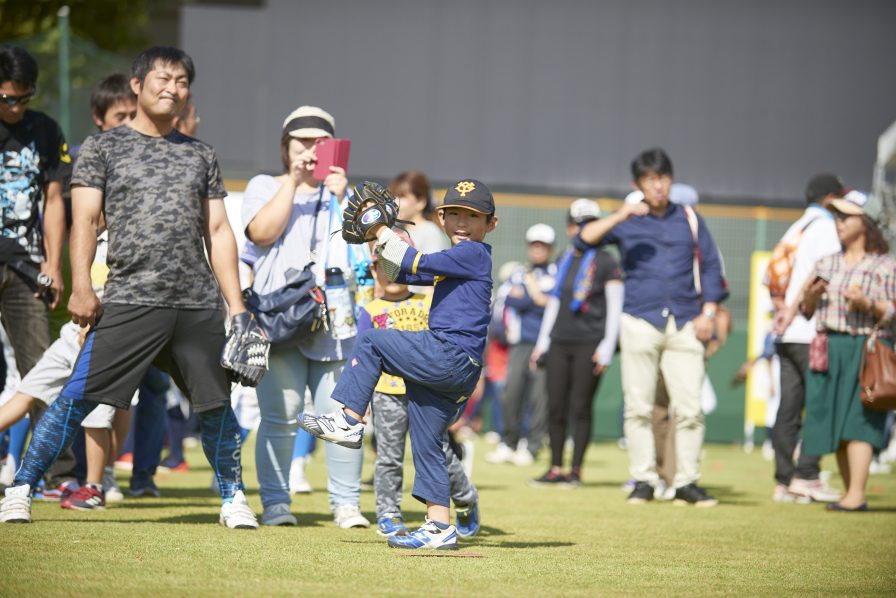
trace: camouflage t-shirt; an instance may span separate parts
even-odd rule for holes
[[[82,145],[74,167],[72,185],[96,188],[104,192],[104,212],[109,235],[108,258],[109,274],[105,288],[104,303],[187,308],[216,308],[220,306],[220,291],[205,255],[203,238],[204,224],[203,200],[207,198],[223,198],[226,194],[214,150],[209,145],[174,131],[163,137],[147,136],[128,126],[90,136]]]

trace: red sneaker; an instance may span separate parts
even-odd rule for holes
[[[89,484],[85,484],[74,493],[60,502],[61,508],[86,511],[101,509],[105,509],[105,502],[104,493]]]

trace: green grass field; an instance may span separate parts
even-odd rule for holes
[[[641,506],[626,505],[621,485],[627,477],[625,453],[612,444],[594,444],[588,455],[583,487],[573,490],[528,488],[524,481],[544,471],[544,458],[529,468],[485,464],[481,456],[491,447],[478,443],[474,479],[480,489],[483,527],[479,536],[463,543],[461,552],[480,554],[481,558],[403,557],[371,530],[340,530],[333,525],[327,502],[324,459],[320,450],[307,471],[315,493],[294,498],[293,509],[299,520],[298,528],[263,528],[257,531],[227,530],[217,525],[218,500],[209,492],[210,472],[198,448],[188,452],[191,473],[157,475],[163,498],[128,500],[96,513],[69,512],[52,503],[35,502],[33,524],[0,527],[0,595],[193,595],[431,596],[777,595],[896,595],[896,475],[872,476],[869,486],[869,514],[828,514],[820,505],[783,505],[770,502],[772,466],[757,453],[747,455],[734,446],[707,446],[703,467],[705,484],[723,503],[715,509],[698,509],[657,502]],[[260,512],[251,446],[245,459],[251,506]],[[405,515],[411,524],[422,521],[423,508],[406,494]],[[362,510],[373,519],[374,495],[362,493]],[[365,476],[372,470],[372,459],[366,456]],[[412,472],[409,466],[405,486],[409,490]],[[833,460],[825,459],[825,468],[834,468]]]

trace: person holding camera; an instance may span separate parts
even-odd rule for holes
[[[254,244],[257,258],[253,266],[254,279],[252,291],[263,296],[284,287],[289,269],[301,271],[309,264],[319,286],[327,292],[333,291],[339,281],[334,270],[339,270],[344,281],[358,260],[337,231],[342,227],[340,203],[346,198],[348,180],[344,168],[332,165],[323,181],[315,178],[318,142],[335,136],[334,118],[320,107],[300,106],[285,118],[281,132],[280,149],[283,172],[280,176],[258,175],[251,179],[245,191],[242,216],[247,238]],[[319,327],[307,337],[275,344],[270,353],[270,370],[256,390],[261,417],[256,444],[256,462],[263,508],[262,522],[267,525],[297,525],[297,520],[290,512],[289,473],[298,426],[297,416],[304,408],[306,389],[310,390],[316,412],[323,413],[338,408],[330,396],[353,347],[355,333],[353,323],[331,317],[330,327]],[[326,447],[329,498],[336,524],[343,528],[369,527],[370,523],[359,511],[362,452],[328,443]],[[325,288],[328,279],[332,288]]]

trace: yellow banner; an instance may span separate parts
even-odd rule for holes
[[[774,421],[774,414],[769,412],[777,410],[778,384],[774,369],[775,365],[766,359],[757,359],[762,355],[772,323],[772,305],[768,290],[762,282],[767,269],[771,253],[766,250],[752,253],[751,263],[747,357],[752,363],[746,383],[745,430],[747,442],[751,442],[753,430],[757,427],[764,427]]]

